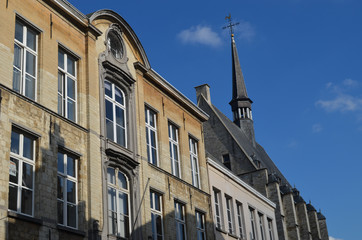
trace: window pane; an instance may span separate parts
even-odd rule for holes
[[[33,166],[23,162],[23,178],[22,185],[28,188],[33,189]]]
[[[24,189],[22,189],[21,204],[21,212],[30,215],[32,215],[32,191]]]
[[[118,232],[118,235],[123,238],[128,238],[129,234],[129,220],[127,216],[121,215],[120,216],[120,222],[119,226],[120,228]]]
[[[9,187],[9,196],[8,200],[9,204],[9,209],[15,211],[17,211],[17,193],[18,193],[17,189],[18,189],[17,187],[10,184]]]
[[[106,118],[111,121],[114,121],[113,114],[113,105],[110,101],[106,100]]]
[[[64,154],[58,152],[58,161],[57,159],[58,165],[58,172],[64,173]]]
[[[67,207],[67,226],[69,226],[74,228],[78,227],[76,226],[76,222],[77,210],[76,205],[68,204]]]
[[[105,94],[110,97],[112,98],[112,86],[110,82],[106,81],[104,82],[105,88]]]
[[[116,213],[109,211],[108,223],[109,227],[109,233],[114,234],[116,234],[117,224],[117,217]]]
[[[27,29],[27,38],[26,45],[33,50],[36,51],[36,33],[32,30],[28,28]]]
[[[160,200],[160,196],[156,193],[154,193],[155,199],[154,209],[160,211],[161,211]]]
[[[119,172],[118,173],[118,186],[124,189],[128,189],[127,185],[127,181],[126,177],[123,173]]]
[[[67,175],[74,177],[75,177],[75,159],[72,158],[68,156],[67,159]]]
[[[153,162],[151,163],[156,164],[157,164],[157,152],[155,148],[152,148],[152,158]]]
[[[124,101],[122,92],[121,91],[118,87],[115,87],[115,98],[116,102],[120,103],[120,104],[124,105]]]
[[[155,127],[155,114],[154,113],[150,111],[150,123],[149,124],[153,127]]]
[[[19,173],[18,160],[13,158],[12,158],[10,159],[9,174],[9,181],[13,183],[18,184],[18,171]]]
[[[14,91],[19,92],[20,92],[20,88],[21,72],[19,70],[14,67],[13,70],[13,87]]]
[[[76,189],[75,189],[76,187],[74,182],[67,180],[67,200],[68,202],[75,203],[76,201]]]
[[[107,168],[107,181],[113,184],[115,184],[115,170],[112,168]]]
[[[160,215],[156,215],[155,217],[156,219],[156,227],[157,235],[162,235],[162,220]]]
[[[75,62],[74,58],[70,57],[72,56],[67,55],[67,72],[74,76],[75,76]]]
[[[35,77],[35,73],[36,59],[35,55],[34,55],[28,51],[26,53],[26,72],[32,76]]]
[[[145,122],[148,123],[148,110],[149,109],[145,108]]]
[[[64,54],[63,52],[59,50],[58,53],[58,66],[63,69],[64,69]]]
[[[119,205],[120,209],[119,210],[121,214],[128,215],[128,195],[125,193],[120,192],[118,196]]]
[[[13,131],[12,130],[11,137],[11,152],[18,154],[19,154],[19,144],[20,134]]]
[[[21,56],[22,48],[20,47],[16,44],[14,44],[14,61],[13,65],[19,69],[21,69]]]
[[[34,78],[27,74],[25,74],[25,96],[29,98],[34,100],[35,98],[35,78]]]
[[[59,176],[57,178],[57,197],[58,199],[62,199],[63,200],[64,184],[64,178],[63,178]]]
[[[118,124],[117,126],[117,140],[116,142],[122,146],[123,146],[127,145],[125,143],[125,129],[121,127]]]
[[[75,99],[75,81],[72,79],[68,77],[67,78],[67,96],[73,99],[74,101]]]
[[[25,136],[24,137],[24,143],[23,156],[29,159],[33,160],[33,142],[35,142],[31,139]]]
[[[107,119],[106,122],[107,134],[107,138],[109,139],[114,140],[114,135],[113,122]]]
[[[155,132],[151,130],[150,133],[151,141],[151,145],[152,147],[156,147],[156,137]]]
[[[119,107],[116,106],[116,123],[121,126],[123,127],[125,126],[124,119],[124,110]]]
[[[108,209],[114,211],[116,211],[116,190],[112,188],[108,188]]]
[[[23,42],[23,25],[18,21],[16,21],[15,32],[15,39],[21,42]]]
[[[75,121],[75,102],[69,99],[68,98],[67,105],[67,118],[73,121]]]
[[[63,97],[62,96],[58,94],[58,114],[64,115],[63,114]]]
[[[65,223],[63,221],[64,217],[63,213],[64,211],[63,206],[63,202],[59,201],[57,201],[57,209],[58,223],[63,224]]]

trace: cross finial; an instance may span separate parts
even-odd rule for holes
[[[227,15],[225,18],[225,20],[228,20],[228,25],[223,27],[223,29],[229,28],[230,33],[231,37],[234,37],[234,33],[233,28],[234,26],[239,25],[239,22],[233,23],[232,20],[230,12],[228,17]]]

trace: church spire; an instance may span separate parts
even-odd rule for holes
[[[244,79],[240,65],[238,54],[234,38],[233,27],[240,23],[232,23],[230,14],[227,17],[229,24],[223,28],[229,28],[230,30],[231,39],[232,61],[232,99],[229,104],[231,105],[233,116],[234,123],[240,127],[248,136],[255,145],[255,141],[251,107],[252,101],[248,96],[246,88]]]

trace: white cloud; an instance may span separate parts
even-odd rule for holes
[[[351,95],[345,94],[338,94],[334,99],[330,100],[317,100],[316,105],[321,107],[327,111],[331,112],[334,111],[342,111],[340,112],[353,111],[362,110],[362,98],[355,97]]]
[[[193,26],[190,28],[182,31],[178,34],[178,38],[184,43],[201,44],[210,46],[215,47],[220,45],[221,43],[221,39],[218,34],[218,33],[214,32],[211,28],[207,26],[197,25],[198,26]]]
[[[343,82],[344,85],[347,86],[351,87],[355,87],[359,85],[358,81],[353,80],[348,78],[349,79],[345,79]]]
[[[244,39],[250,41],[254,38],[255,34],[255,31],[253,27],[249,22],[245,21],[240,21],[239,25],[236,26],[234,32],[236,33],[236,37],[242,39]]]
[[[317,123],[315,124],[313,124],[312,129],[313,132],[316,133],[321,132],[323,129],[321,124]]]
[[[344,240],[340,238],[335,238],[331,236],[329,236],[329,240]]]

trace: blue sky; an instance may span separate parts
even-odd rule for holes
[[[256,139],[265,149],[290,182],[298,188],[306,201],[311,200],[316,209],[321,209],[326,218],[331,239],[353,240],[360,239],[362,207],[362,69],[362,2],[358,0],[266,0],[183,1],[157,0],[151,1],[71,0],[69,1],[85,14],[101,9],[111,9],[119,13],[130,25],[139,37],[153,68],[195,103],[195,92],[193,87],[205,83],[210,84],[212,103],[231,118],[231,110],[228,103],[231,99],[231,52],[228,31],[221,29],[226,25],[225,16],[231,13],[234,21],[241,22],[235,30],[236,42],[249,96],[254,101],[253,110]]]

